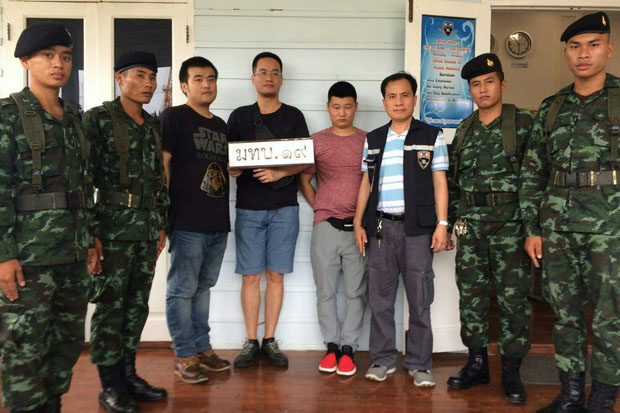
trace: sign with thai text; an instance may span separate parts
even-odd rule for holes
[[[420,103],[420,120],[429,124],[439,127],[457,127],[462,120],[471,114],[473,107],[473,101],[468,90],[468,83],[460,77],[461,70],[464,64],[474,57],[475,29],[475,19],[469,19],[422,15],[421,46]]]
[[[297,138],[295,139],[280,139],[268,140],[228,142],[228,148],[229,164],[231,168],[246,168],[285,166],[314,164],[314,157],[313,140],[310,138]]]

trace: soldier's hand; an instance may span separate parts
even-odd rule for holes
[[[354,225],[355,240],[358,248],[361,254],[362,253],[365,257],[365,245],[368,241],[366,232],[365,228],[360,225]]]
[[[18,285],[22,287],[26,285],[21,266],[16,258],[0,263],[0,289],[7,298],[11,301],[17,300],[18,296],[16,281]]]
[[[449,236],[447,229],[447,226],[443,225],[437,225],[432,237],[432,242],[430,247],[435,254],[444,250],[448,244]]]
[[[542,259],[542,236],[530,236],[525,238],[525,244],[524,248],[536,268],[540,268],[540,262],[538,261]]]
[[[88,248],[87,267],[89,274],[100,274],[102,270],[101,264],[99,258],[96,248]]]
[[[242,174],[243,170],[244,169],[234,168],[230,168],[229,164],[227,162],[227,170],[229,174],[230,177],[235,178],[236,178]]]
[[[449,234],[450,236],[448,242],[448,243],[445,248],[446,251],[449,251],[455,248],[455,244],[451,236],[451,234]]]
[[[259,168],[253,170],[253,177],[258,179],[262,183],[266,183],[275,182],[286,176],[286,173],[282,169],[278,168]]]
[[[101,241],[100,242],[99,238],[95,237],[95,249],[97,253],[98,260],[101,261],[104,259],[104,258]]]
[[[164,248],[166,243],[166,233],[164,230],[160,230],[159,238],[157,246],[157,258],[159,258],[160,254]]]

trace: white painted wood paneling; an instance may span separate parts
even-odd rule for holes
[[[282,58],[284,82],[281,92],[281,100],[297,107],[304,113],[311,133],[331,125],[325,107],[328,89],[336,80],[352,81],[358,92],[359,108],[355,125],[368,131],[388,122],[381,101],[380,82],[386,75],[404,69],[404,2],[400,0],[378,1],[271,1],[267,4],[248,1],[200,1],[196,3],[195,29],[196,53],[212,60],[219,70],[218,97],[213,106],[214,112],[226,120],[234,108],[254,102],[257,96],[250,80],[252,58],[264,49],[274,52]],[[317,321],[315,286],[312,274],[309,252],[313,213],[303,197],[299,194],[301,226],[295,256],[295,271],[285,276],[285,297],[276,335],[285,349],[324,349]],[[239,348],[244,341],[245,331],[240,303],[241,276],[234,273],[234,234],[231,234],[219,282],[213,290],[211,312],[212,341],[215,348]],[[399,295],[396,311],[397,343],[402,343],[402,294]],[[362,349],[368,349],[369,315],[367,310],[360,344]],[[231,210],[234,221],[234,186],[231,191]],[[343,296],[339,294],[339,303],[344,305]],[[261,325],[258,337],[264,332]]]

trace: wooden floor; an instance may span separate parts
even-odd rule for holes
[[[499,357],[491,356],[492,379],[491,384],[464,391],[447,390],[446,380],[460,368],[466,359],[466,355],[446,353],[435,354],[433,372],[437,382],[437,387],[424,389],[415,387],[409,375],[399,366],[397,372],[381,383],[365,380],[363,374],[370,364],[368,352],[357,352],[358,373],[350,378],[345,378],[332,374],[321,373],[316,369],[323,352],[309,351],[286,352],[290,359],[290,367],[284,370],[273,368],[263,361],[256,368],[211,374],[211,379],[207,384],[191,385],[183,383],[173,373],[173,351],[166,349],[141,349],[138,353],[138,371],[148,380],[167,389],[169,393],[169,399],[162,403],[139,405],[142,412],[194,413],[199,412],[375,412],[469,412],[473,413],[522,412],[531,412],[551,401],[558,390],[558,386],[525,385],[529,399],[525,406],[510,405],[505,400],[501,391]],[[99,384],[95,367],[88,361],[88,353],[84,350],[74,370],[74,377],[70,391],[63,399],[63,413],[105,412],[98,406],[97,397]],[[236,355],[237,351],[219,351],[218,354],[231,360]]]
[[[373,412],[431,412],[462,413],[532,412],[550,402],[559,390],[559,386],[527,385],[528,403],[523,406],[510,405],[505,401],[501,388],[499,355],[490,356],[492,375],[491,384],[464,391],[447,390],[447,378],[456,373],[466,360],[466,355],[450,353],[433,354],[433,370],[438,386],[422,390],[414,386],[410,377],[399,363],[397,372],[382,383],[368,381],[362,376],[370,364],[368,352],[357,352],[358,373],[350,378],[317,372],[318,362],[324,353],[313,351],[288,351],[290,367],[284,370],[274,368],[262,361],[259,366],[248,370],[235,370],[223,373],[212,373],[208,384],[188,385],[180,381],[173,373],[173,352],[163,345],[158,348],[143,348],[138,353],[138,372],[151,382],[167,389],[170,397],[165,403],[139,405],[142,412],[196,413],[201,412]],[[63,413],[105,412],[98,405],[97,399],[99,383],[95,367],[88,361],[88,353],[85,349],[74,370],[74,377],[70,391],[63,399]],[[531,354],[553,354],[551,334],[554,315],[547,304],[532,301],[532,320],[531,335],[533,346]],[[496,343],[499,319],[496,303],[491,305],[490,325],[491,340]],[[239,351],[218,351],[221,356],[232,360]],[[496,354],[498,348],[494,343],[489,351]],[[7,413],[5,409],[0,408],[0,413]]]

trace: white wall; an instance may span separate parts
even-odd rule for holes
[[[213,107],[214,112],[226,120],[233,108],[254,102],[257,96],[250,80],[252,58],[261,51],[268,50],[277,53],[283,60],[284,83],[281,93],[281,100],[297,107],[304,113],[311,133],[329,126],[329,118],[325,110],[327,90],[336,80],[347,80],[354,84],[358,92],[359,108],[355,125],[369,131],[388,121],[381,104],[379,84],[386,75],[402,69],[404,62],[404,4],[402,0],[375,1],[271,1],[267,4],[244,0],[197,0],[195,11],[195,52],[212,60],[219,70],[218,97]],[[276,337],[282,341],[282,347],[292,349],[324,349],[317,321],[315,289],[310,263],[309,248],[313,215],[311,209],[299,194],[301,227],[296,252],[294,273],[285,275],[285,297]],[[217,348],[239,347],[246,337],[239,297],[241,276],[234,273],[234,237],[231,233],[219,281],[212,294],[211,319],[213,345]],[[399,344],[402,338],[402,298],[398,299],[396,313]],[[368,311],[360,348],[368,349]],[[234,221],[234,184],[231,193],[231,212]]]

